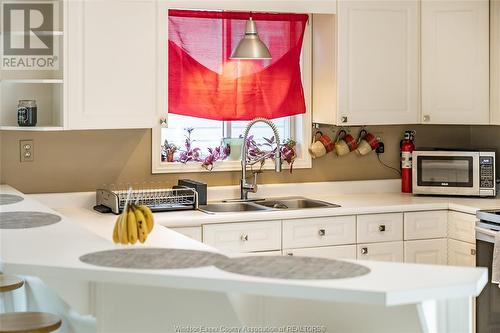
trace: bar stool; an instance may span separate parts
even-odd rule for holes
[[[8,312],[13,310],[14,308],[13,300],[11,292],[22,287],[25,281],[15,276],[9,275],[0,274],[0,295],[3,302],[3,312]]]
[[[53,314],[38,312],[15,312],[13,313],[8,313],[0,314],[0,333],[47,333],[55,331],[61,326],[62,322],[60,318]]]

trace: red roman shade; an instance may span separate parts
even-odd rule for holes
[[[256,117],[275,118],[305,113],[306,108],[301,76],[300,61],[303,38],[308,15],[304,14],[281,14],[177,10],[169,10],[169,75],[168,79],[169,105],[169,112],[176,114],[216,120],[250,120]],[[269,49],[273,57],[269,60],[230,60],[231,53],[244,35],[245,23],[251,17],[256,23],[259,36]]]

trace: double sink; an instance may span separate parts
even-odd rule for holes
[[[200,210],[206,213],[243,212],[245,212],[279,210],[293,210],[300,209],[323,208],[331,208],[339,207],[341,206],[323,201],[310,199],[302,197],[286,197],[282,198],[267,199],[244,201],[231,201],[212,203],[198,207]]]

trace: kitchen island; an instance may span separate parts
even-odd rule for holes
[[[360,261],[347,261],[369,268],[369,273],[358,277],[335,279],[277,279],[236,274],[211,266],[183,269],[138,269],[101,267],[82,262],[78,258],[92,252],[121,249],[125,246],[112,244],[111,235],[112,222],[95,232],[81,224],[86,220],[61,214],[3,184],[0,188],[1,193],[21,196],[25,200],[0,207],[0,213],[19,211],[43,212],[60,216],[60,222],[34,228],[0,230],[0,257],[1,269],[4,273],[38,277],[74,311],[96,317],[96,332],[152,332],[229,331],[244,327],[262,332],[294,330],[340,332],[472,332],[472,298],[478,295],[487,282],[486,269]],[[198,250],[214,253],[218,251],[166,228],[157,225],[146,243],[132,248],[160,248]],[[71,325],[66,325],[67,332],[73,329]],[[96,222],[89,220],[90,225]]]

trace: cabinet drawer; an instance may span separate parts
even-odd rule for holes
[[[239,256],[280,256],[282,255],[282,251],[278,250],[276,251],[269,251],[255,252],[251,252],[241,253],[237,255]]]
[[[266,251],[281,250],[281,221],[261,221],[257,222],[232,223],[220,224],[209,224],[203,226],[203,242],[220,250],[234,252],[247,252]]]
[[[313,257],[331,259],[356,259],[356,245],[345,245],[341,246],[332,246],[312,248],[305,248],[284,250],[282,255]]]
[[[355,216],[342,216],[338,217],[332,217],[288,220],[283,222],[283,248],[292,248],[311,247],[346,244],[355,244],[356,240],[356,220]]]
[[[447,265],[447,241],[444,237],[443,239],[418,240],[408,241],[404,242],[404,254],[405,262],[409,263],[428,264]]]
[[[178,228],[168,228],[170,229],[177,232],[182,234],[188,237],[196,240],[200,242],[202,242],[202,228],[200,227],[180,227]]]
[[[458,212],[450,211],[448,214],[448,237],[452,239],[463,241],[470,243],[475,243],[475,225],[477,219],[475,215],[467,214]]]
[[[466,242],[459,241],[450,239],[448,241],[448,265],[455,266],[464,266],[475,267],[476,263],[476,248],[475,244],[470,244]]]
[[[403,213],[391,213],[389,214],[357,215],[357,242],[361,243],[386,242],[403,240]]]
[[[445,238],[447,234],[447,228],[448,212],[444,210],[440,211],[409,212],[404,214],[404,239],[407,240],[425,239],[432,238]]]
[[[357,259],[364,260],[386,261],[397,262],[403,262],[404,255],[403,252],[403,243],[401,240],[396,242],[373,243],[371,244],[361,244],[357,245]]]

